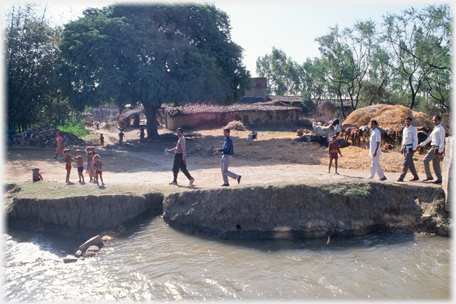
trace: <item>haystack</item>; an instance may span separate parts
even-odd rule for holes
[[[379,104],[355,110],[346,119],[343,124],[355,124],[358,126],[362,126],[367,125],[371,119],[377,120],[379,126],[385,129],[394,129],[398,126],[403,126],[405,118],[409,116],[412,117],[414,126],[426,126],[432,129],[434,127],[430,118],[427,114],[411,110],[405,106],[399,105],[389,105]]]
[[[240,131],[244,131],[247,130],[246,128],[241,121],[236,121],[236,120],[228,123],[223,129],[236,130]]]
[[[317,112],[321,115],[326,115],[330,117],[333,117],[336,110],[336,108],[334,104],[328,101],[326,101],[317,106]]]

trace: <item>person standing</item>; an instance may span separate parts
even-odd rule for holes
[[[425,146],[431,140],[431,148],[426,155],[423,160],[426,177],[423,181],[428,181],[433,180],[432,173],[431,175],[429,163],[432,159],[434,172],[437,178],[438,179],[432,183],[437,184],[442,184],[442,178],[440,164],[440,155],[444,152],[445,136],[445,130],[441,123],[441,117],[437,115],[433,117],[432,121],[435,127],[430,135],[426,140],[421,143],[417,145],[417,148]]]
[[[371,157],[371,166],[370,175],[367,179],[373,179],[376,172],[382,181],[387,179],[380,165],[379,161],[381,153],[381,147],[380,149],[381,139],[381,135],[378,129],[378,124],[376,120],[371,120],[369,126],[372,131],[370,137],[370,144],[369,153]]]
[[[121,146],[122,145],[124,136],[123,129],[121,129],[119,135],[118,133],[119,138],[119,142]]]
[[[60,154],[64,154],[64,148],[63,139],[60,132],[57,132],[56,135],[57,135],[56,139],[56,143],[57,147],[56,150],[56,154],[54,158],[55,159],[57,159],[57,155]]]
[[[413,159],[414,153],[418,144],[418,136],[417,129],[412,125],[412,117],[405,117],[405,126],[403,130],[402,143],[400,154],[404,154],[404,160],[402,172],[397,181],[402,183],[407,172],[409,168],[410,170],[414,178],[409,181],[415,181],[419,180],[419,178],[414,165]]]
[[[222,152],[221,167],[222,174],[224,183],[220,186],[229,186],[228,180],[228,176],[229,177],[236,179],[239,185],[241,179],[241,175],[238,175],[232,172],[228,171],[228,168],[230,164],[231,158],[233,154],[233,144],[232,140],[230,136],[230,129],[224,129],[223,132],[224,132],[225,140],[222,148],[219,149],[215,148],[212,150],[215,152],[219,151]]]
[[[342,154],[341,154],[339,145],[336,140],[337,140],[337,138],[334,134],[334,136],[332,136],[332,141],[329,143],[328,148],[328,152],[330,160],[328,169],[328,173],[330,173],[330,169],[332,164],[332,160],[334,159],[335,165],[335,174],[338,175],[337,169],[338,161],[338,155],[339,153],[342,158]]]
[[[187,162],[186,159],[186,143],[185,139],[183,135],[183,131],[180,127],[176,130],[176,134],[178,137],[178,141],[176,147],[172,149],[168,149],[168,152],[175,152],[174,162],[172,171],[173,171],[174,178],[170,185],[177,185],[177,179],[179,168],[189,180],[191,185],[194,183],[195,179],[191,176],[186,167]]]

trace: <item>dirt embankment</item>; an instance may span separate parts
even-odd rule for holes
[[[172,227],[184,231],[223,238],[315,238],[331,236],[348,236],[361,235],[380,230],[394,231],[403,233],[424,232],[448,234],[443,227],[448,218],[443,209],[443,189],[426,189],[421,187],[403,186],[373,182],[346,182],[340,183],[324,184],[253,187],[238,189],[203,190],[170,195],[164,202],[164,220]]]

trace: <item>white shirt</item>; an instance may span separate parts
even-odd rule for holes
[[[417,130],[414,126],[409,126],[411,127],[404,127],[403,131],[403,135],[402,146],[408,145],[412,145],[413,150],[416,150],[416,146],[418,145],[418,141]]]
[[[375,151],[377,144],[378,143],[376,142],[381,143],[381,135],[379,130],[377,129],[379,128],[375,128],[375,129],[371,131],[370,140],[370,146],[369,153],[371,157],[372,157]],[[381,150],[380,143],[379,146],[377,150],[377,156],[380,156],[381,152]]]
[[[424,146],[425,145],[430,141],[431,141],[431,146],[438,146],[438,152],[440,153],[444,151],[445,137],[445,131],[444,127],[440,124],[433,129],[433,130],[431,134],[426,140],[421,143],[420,142],[420,146]]]

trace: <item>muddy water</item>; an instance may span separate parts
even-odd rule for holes
[[[55,300],[90,301],[131,300],[135,301],[154,300],[296,300],[335,299],[358,300],[368,299],[385,300],[408,300],[451,299],[450,289],[452,253],[450,239],[443,237],[422,237],[406,234],[376,234],[358,237],[332,239],[328,248],[325,240],[262,240],[244,241],[222,240],[186,234],[167,227],[160,216],[133,228],[128,236],[111,242],[102,255],[71,264],[65,264],[60,260],[80,244],[79,240],[68,240],[58,237],[14,230],[4,234],[4,294],[8,300],[31,301]]]

